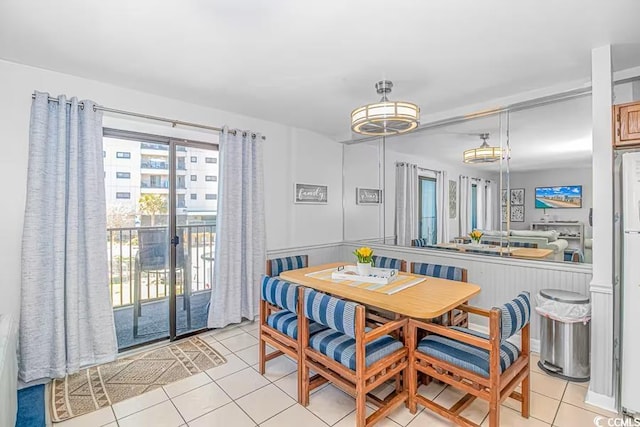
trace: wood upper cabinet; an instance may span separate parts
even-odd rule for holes
[[[614,109],[614,145],[617,147],[640,145],[640,102],[636,102],[632,103],[622,104],[613,107]]]

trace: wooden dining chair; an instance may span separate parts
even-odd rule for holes
[[[302,337],[299,331],[298,315],[301,307],[298,290],[299,286],[273,277],[263,276],[261,283],[261,288],[259,338],[259,373],[264,375],[266,368],[266,362],[282,355],[287,355],[298,362],[298,392],[300,397],[301,374],[300,353],[302,348],[301,341]],[[309,322],[307,326],[309,336],[313,336],[316,332],[326,329],[324,325],[314,322]],[[266,343],[277,349],[268,354],[266,352]]]
[[[365,306],[342,300],[317,291],[306,288],[302,291],[303,307],[299,317],[300,331],[303,336],[302,367],[302,391],[300,403],[304,406],[309,405],[309,393],[316,385],[311,383],[308,373],[311,369],[356,399],[356,427],[371,426],[380,421],[394,409],[406,402],[408,392],[402,388],[401,374],[405,374],[408,363],[408,349],[403,343],[388,334],[407,327],[407,319],[391,321],[375,329],[365,330]],[[389,379],[395,379],[395,390],[382,401],[369,393]],[[312,320],[329,328],[309,336],[310,330],[308,326]],[[367,399],[377,407],[376,411],[366,417]]]
[[[407,263],[405,260],[383,256],[379,256],[373,255],[373,263],[374,267],[381,268],[385,268],[396,269],[399,271],[407,272]]]
[[[467,270],[460,267],[451,266],[429,263],[411,262],[411,273],[433,277],[464,282],[467,282]],[[456,309],[449,311],[446,317],[439,322],[451,326],[460,326],[464,327],[468,326],[468,313]]]
[[[447,327],[410,319],[407,339],[410,352],[408,383],[409,393],[409,409],[414,414],[419,404],[461,426],[477,426],[472,422],[460,414],[477,398],[489,401],[489,427],[499,427],[500,404],[509,397],[521,402],[521,415],[525,418],[529,418],[530,406],[530,336],[529,323],[531,311],[529,293],[525,292],[513,300],[499,308],[486,310],[465,305],[459,307],[468,312],[489,318],[489,335],[465,328],[457,327]],[[422,373],[465,392],[464,396],[450,408],[446,408],[418,393],[417,373]],[[521,330],[521,349],[506,340]],[[417,343],[417,335],[420,330],[427,332],[427,336]],[[521,384],[521,392],[515,392],[516,387]]]
[[[308,255],[293,255],[295,256],[290,256],[272,259],[268,259],[266,262],[266,275],[272,277],[277,277],[283,272],[296,269],[304,268],[308,267]]]

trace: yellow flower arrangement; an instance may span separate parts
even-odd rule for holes
[[[479,230],[476,229],[469,233],[469,237],[475,242],[478,243],[483,235],[483,233]]]
[[[367,247],[361,247],[357,249],[352,253],[357,257],[359,263],[373,263],[373,251],[371,248]]]

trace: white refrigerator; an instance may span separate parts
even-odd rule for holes
[[[622,205],[622,294],[621,298],[622,312],[622,341],[621,392],[621,404],[625,412],[632,414],[640,414],[640,393],[638,388],[640,383],[640,335],[639,331],[640,319],[640,152],[623,153],[622,162],[622,183],[621,187]]]

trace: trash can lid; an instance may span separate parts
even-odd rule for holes
[[[544,289],[540,291],[540,295],[544,297],[555,301],[567,303],[582,304],[589,303],[589,297],[583,295],[579,293],[557,289]]]

